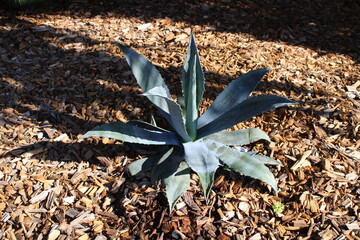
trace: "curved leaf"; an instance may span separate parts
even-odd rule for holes
[[[148,151],[165,152],[168,150],[169,146],[165,145],[148,145],[132,143],[131,142],[130,147],[136,151]],[[153,125],[143,121],[137,120],[130,120],[130,121],[126,123],[129,124],[142,128],[152,131],[169,132],[169,131],[159,127]]]
[[[170,93],[165,83],[160,74],[153,64],[147,60],[144,56],[131,49],[130,49],[119,43],[116,44],[121,50],[123,52],[128,63],[131,68],[134,75],[136,79],[138,84],[144,92],[146,92],[156,87],[161,87],[163,96],[171,98]],[[149,100],[153,102],[150,96]],[[156,105],[158,104],[153,103]]]
[[[133,162],[127,165],[127,168],[132,176],[136,175],[140,173],[146,172],[152,169],[153,167],[156,163],[161,157],[161,155],[159,156],[151,156],[149,157],[136,160]]]
[[[98,137],[106,137],[115,139],[127,142],[134,143],[154,145],[176,145],[181,146],[181,142],[179,141],[178,137],[175,133],[169,132],[158,131],[150,130],[138,127],[134,125],[120,122],[111,122],[113,123],[104,124],[96,127],[92,130],[86,133],[82,138],[87,138],[95,136]]]
[[[248,98],[251,93],[257,85],[261,79],[270,69],[266,68],[261,69],[253,70],[247,73],[242,75],[238,78],[234,80],[222,91],[211,105],[199,119],[198,122],[198,129],[205,125],[217,118],[223,114],[229,109],[235,105],[243,101]]]
[[[186,162],[182,161],[179,165],[179,166],[176,172],[163,180],[165,186],[167,199],[169,204],[170,212],[172,211],[175,205],[178,200],[183,194],[186,191],[190,184],[190,176],[191,170]]]
[[[133,50],[128,48],[121,44],[117,43],[118,47],[122,50],[129,65],[130,66],[138,84],[145,93],[150,91],[156,88],[156,94],[161,96],[165,98],[171,99],[171,96],[167,86],[166,85],[160,74],[153,64],[147,60],[145,57]],[[166,108],[167,105],[163,98],[160,98],[153,95],[145,95],[159,110],[168,122],[171,123],[171,119],[169,111]]]
[[[198,112],[199,104],[201,103],[204,90],[204,77],[197,48],[193,34],[191,32],[187,56],[183,70],[182,77],[182,82],[184,102],[185,110],[186,128],[188,133],[193,140],[197,139],[196,138],[197,126]]]
[[[221,115],[209,122],[205,125],[200,126],[198,130],[198,139],[209,135],[229,128],[237,124],[261,113],[268,110],[279,107],[284,106],[290,105],[296,103],[288,99],[274,95],[263,95],[247,99],[235,105],[231,108],[227,110]]]
[[[246,145],[261,139],[263,139],[270,142],[270,139],[267,134],[263,131],[259,129],[255,128],[248,128],[250,129],[246,129],[234,131],[222,131],[208,136],[206,137],[210,139],[228,146],[237,146]]]
[[[130,121],[126,123],[129,124],[142,128],[153,131],[169,132],[171,132],[167,130],[156,126],[143,121],[137,120],[130,120]]]
[[[151,176],[153,182],[154,182],[160,179],[164,179],[168,177],[176,172],[178,168],[180,163],[184,160],[184,152],[181,150],[177,148],[172,147],[172,148],[168,150],[165,154],[163,154],[155,164]]]
[[[210,140],[205,142],[210,151],[216,151],[216,155],[220,160],[223,163],[233,170],[245,175],[262,181],[270,185],[274,190],[276,194],[278,190],[276,180],[271,172],[263,163],[252,156],[244,152],[240,152],[234,149]]]
[[[157,88],[155,88],[151,90],[143,94],[143,95],[148,96],[152,96],[153,98],[157,98],[162,99],[163,103],[162,108],[167,114],[168,112],[168,118],[170,119],[167,119],[172,128],[180,135],[183,140],[183,141],[187,142],[192,140],[189,136],[186,131],[181,108],[173,99],[165,97],[159,94],[158,93]]]

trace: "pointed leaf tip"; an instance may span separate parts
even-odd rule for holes
[[[218,118],[230,109],[235,105],[239,104],[248,98],[252,92],[258,84],[262,78],[270,69],[265,68],[250,71],[247,73],[242,75],[234,80],[222,91],[211,105],[199,119],[198,122],[198,129]]]
[[[211,150],[216,151],[216,156],[220,159],[222,163],[229,167],[233,170],[238,172],[242,174],[253,178],[258,179],[270,185],[273,189],[276,194],[278,190],[277,183],[274,176],[268,168],[264,164],[264,163],[258,160],[248,153],[240,152],[234,149],[213,141],[209,140],[210,141],[206,141],[207,147]]]
[[[290,105],[294,103],[289,99],[274,95],[261,95],[255,97],[249,98],[229,108],[222,111],[221,115],[217,113],[211,119],[210,117],[211,121],[200,121],[205,114],[200,117],[198,124],[198,139],[209,135],[229,128],[240,122],[244,121],[265,111],[280,107]]]
[[[173,100],[170,93],[168,88],[165,83],[160,74],[154,65],[150,62],[142,55],[133,50],[126,47],[119,43],[118,44],[119,48],[122,50],[129,65],[130,66],[139,86],[140,86],[143,91],[145,96],[157,107],[160,112],[170,124],[178,133],[186,141],[190,139],[186,132],[184,123],[182,121],[182,117],[181,110],[176,104]],[[174,108],[176,111],[176,114],[174,113]],[[175,109],[175,108],[179,108],[179,110]]]
[[[188,165],[187,165],[185,161],[181,162],[176,172],[163,180],[166,188],[166,194],[169,205],[170,211],[171,212],[174,208],[178,200],[188,188],[190,184],[190,177],[191,171]]]
[[[215,155],[215,151],[209,150],[204,142],[208,141],[207,139],[203,139],[195,142],[191,142],[183,144],[185,153],[184,156],[185,160],[192,170],[196,172],[199,176],[204,193],[205,197],[208,198],[210,191],[214,181],[214,176],[217,169],[219,165],[219,159]]]
[[[127,54],[128,53],[130,49],[124,45],[120,43],[117,42],[116,44],[124,54]]]
[[[200,104],[202,100],[204,89],[204,76],[203,74],[199,56],[194,37],[191,33],[185,64],[183,68],[182,77],[183,96],[184,102],[184,109],[186,124],[186,128],[188,133],[190,137],[194,140],[196,139],[197,129],[198,109]]]

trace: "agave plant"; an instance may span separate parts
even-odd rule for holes
[[[204,91],[204,76],[194,38],[191,33],[186,61],[183,69],[182,78],[183,95],[179,97],[177,102],[173,99],[166,85],[156,68],[143,56],[121,44],[117,44],[124,54],[143,93],[157,108],[170,125],[171,130],[166,130],[157,126],[142,121],[116,122],[101,125],[86,133],[83,137],[86,138],[94,136],[111,138],[131,143],[159,146],[167,146],[161,148],[163,152],[158,155],[140,159],[129,164],[128,169],[132,176],[141,172],[151,171],[151,176],[153,181],[161,180],[165,187],[168,202],[171,210],[182,195],[188,188],[192,171],[198,175],[206,198],[208,198],[214,179],[215,172],[221,166],[262,181],[271,186],[277,194],[277,183],[272,173],[264,164],[281,164],[280,162],[265,156],[259,155],[255,152],[246,152],[239,150],[236,146],[248,144],[260,139],[270,141],[269,137],[261,130],[254,128],[235,131],[226,131],[231,127],[267,110],[295,103],[290,100],[276,95],[265,95],[248,98],[250,94],[269,69],[260,69],[251,71],[232,81],[219,95],[208,109],[200,116],[198,111]]]

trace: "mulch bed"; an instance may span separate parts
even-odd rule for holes
[[[0,10],[0,239],[82,239],[238,239],[360,239],[360,185],[359,181],[360,139],[360,7],[358,1],[241,1],[161,1],[123,0],[92,3],[80,2],[36,12]],[[256,89],[255,94],[275,94],[299,101],[299,105],[267,112],[238,125],[233,128],[257,127],[267,132],[272,140],[270,144],[259,142],[248,147],[281,161],[285,167],[272,168],[281,191],[275,197],[267,185],[256,180],[222,170],[218,172],[209,200],[205,200],[196,175],[192,176],[191,186],[170,214],[163,189],[158,185],[152,185],[148,175],[132,177],[126,172],[126,165],[133,160],[152,153],[151,148],[138,152],[127,145],[111,139],[80,139],[84,133],[100,123],[138,119],[150,122],[152,114],[160,124],[166,124],[150,103],[143,97],[122,54],[114,43],[119,41],[144,55],[157,66],[175,97],[180,95],[180,77],[191,29],[195,35],[206,79],[206,94],[200,111],[205,110],[219,93],[231,80],[248,71],[263,67],[273,68]],[[283,211],[277,211],[273,204],[283,205]]]

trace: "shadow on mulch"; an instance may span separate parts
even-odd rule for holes
[[[60,39],[66,44],[81,44],[89,47],[100,43],[83,35],[83,33],[71,31],[65,28],[61,29],[34,25],[33,23],[14,17],[0,19],[0,24],[12,28],[0,33],[2,37],[1,50],[7,56],[7,60],[3,59],[4,66],[0,66],[0,75],[4,80],[0,88],[0,92],[3,96],[0,100],[0,110],[11,108],[38,123],[48,125],[57,130],[72,136],[84,133],[100,123],[120,120],[109,118],[112,112],[119,111],[123,114],[125,119],[138,119],[150,122],[150,113],[154,115],[160,126],[166,127],[166,123],[148,100],[144,97],[139,97],[139,89],[132,75],[124,73],[130,70],[125,60],[103,50],[86,51],[66,50],[53,45],[51,39]],[[69,158],[62,156],[63,152],[77,152],[79,157],[72,156],[72,160],[84,159],[85,149],[93,148],[104,151],[103,147],[93,145],[79,148],[76,144],[72,146],[51,143],[48,159],[54,160]],[[293,94],[309,93],[308,89],[296,86],[291,83],[268,82],[265,77],[256,90],[259,94],[270,89],[285,92],[290,99]],[[206,73],[206,89],[204,97],[213,101],[223,88],[215,87],[213,83],[227,85],[234,78],[213,73]],[[181,86],[180,79],[182,68],[170,67],[158,69],[168,84],[171,92],[179,96]],[[144,112],[143,109],[147,109],[146,113],[139,115],[136,111]],[[105,148],[107,153],[111,146]],[[111,60],[103,61],[104,57]],[[173,79],[169,82],[168,75]],[[56,148],[59,152],[55,153]]]
[[[286,42],[291,45],[306,46],[324,54],[333,52],[346,54],[352,57],[355,61],[359,61],[360,47],[360,2],[355,0],[346,0],[342,1],[332,0],[319,0],[315,1],[301,0],[296,1],[266,0],[249,1],[245,0],[233,1],[228,0],[210,1],[201,1],[155,0],[151,1],[143,0],[128,0],[96,1],[90,0],[85,4],[80,5],[81,10],[89,11],[93,16],[97,15],[117,17],[136,17],[145,21],[150,22],[158,18],[168,18],[176,22],[187,22],[190,27],[194,25],[202,25],[209,26],[209,30],[214,31],[251,34],[260,40]],[[48,13],[76,15],[78,8],[74,7],[70,1],[54,1],[56,7],[52,6],[35,11]],[[25,14],[31,14],[30,10]]]

